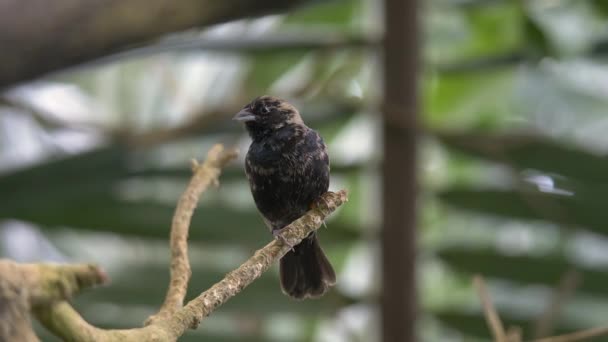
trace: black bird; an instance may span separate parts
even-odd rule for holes
[[[305,125],[297,109],[284,100],[269,96],[260,96],[247,105],[233,118],[244,123],[252,141],[245,159],[245,170],[255,203],[265,222],[275,236],[283,228],[306,213],[328,189],[330,172],[329,158],[324,142],[318,133]],[[316,233],[313,232],[297,245],[280,260],[280,276],[282,289],[285,294],[298,299],[320,297],[336,282],[335,272],[320,246]]]

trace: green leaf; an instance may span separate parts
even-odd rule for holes
[[[276,50],[272,52],[265,52],[251,53],[251,65],[249,73],[245,82],[247,86],[247,93],[254,94],[262,94],[266,93],[271,85],[300,62],[308,55],[308,51],[293,51],[277,53]]]
[[[525,43],[524,31],[522,27],[524,16],[523,8],[515,2],[507,1],[493,2],[492,6],[471,6],[465,10],[459,7],[447,6],[428,6],[431,10],[426,17],[425,32],[426,36],[424,56],[430,58],[435,64],[445,64],[460,63],[476,59],[484,59],[491,56],[510,55],[521,50]]]
[[[438,132],[434,135],[449,148],[477,157],[506,164],[521,170],[532,169],[544,172],[557,174],[587,182],[608,183],[608,158],[584,150],[584,149],[567,145],[536,135],[514,134],[494,135],[468,132],[464,133],[446,133]]]
[[[583,189],[576,188],[574,196],[559,195],[531,190],[516,191],[512,190],[481,190],[459,189],[454,188],[443,191],[438,194],[439,199],[448,204],[458,208],[494,215],[510,219],[542,220],[564,225],[582,226],[599,234],[608,235],[608,212],[605,208],[605,187],[599,187]]]
[[[521,7],[512,2],[504,2],[493,6],[473,8],[465,13],[469,20],[470,28],[474,36],[469,41],[468,45],[471,52],[470,57],[485,55],[496,55],[511,51],[518,48],[522,42],[522,32],[518,24],[521,23],[523,15]]]
[[[429,75],[423,84],[426,88],[424,95],[425,106],[428,110],[424,118],[428,125],[432,127],[448,127],[452,129],[467,129],[483,127],[488,128],[497,128],[505,125],[505,114],[510,107],[511,95],[515,92],[517,70],[513,68],[506,68],[490,72],[478,73],[438,73]]]
[[[540,284],[552,287],[556,287],[562,276],[570,270],[576,270],[582,280],[577,288],[577,293],[600,295],[604,296],[608,295],[608,289],[605,285],[608,280],[608,272],[600,271],[574,264],[561,255],[550,254],[541,256],[527,255],[504,255],[493,249],[488,248],[480,249],[472,249],[457,247],[441,249],[438,254],[439,258],[453,269],[470,274],[482,274],[486,277],[512,281],[528,285],[533,284]]]
[[[605,17],[607,17],[608,15],[608,2],[604,0],[591,0],[593,7],[597,12],[598,13]]]
[[[547,36],[542,27],[532,15],[528,12],[524,17],[524,30],[527,43],[528,52],[532,53],[535,56],[549,56],[555,54],[550,40]]]
[[[304,27],[309,28],[318,25],[335,29],[350,29],[356,16],[360,10],[361,2],[354,0],[343,0],[339,1],[321,2],[317,4],[300,9],[287,14],[282,25],[286,27]]]
[[[128,150],[122,145],[112,145],[71,156],[61,157],[24,169],[14,171],[8,174],[0,175],[0,187],[5,195],[9,195],[11,201],[15,201],[15,197],[25,192],[34,191],[28,195],[45,195],[43,189],[61,189],[61,191],[78,190],[80,186],[92,183],[104,183],[114,181],[127,174],[127,168],[125,162],[128,156]]]

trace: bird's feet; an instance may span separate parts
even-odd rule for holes
[[[294,249],[294,245],[290,244],[285,237],[281,235],[281,234],[284,229],[285,228],[282,228],[278,229],[272,230],[272,234],[274,237],[276,239],[280,241],[284,244],[290,247],[291,251],[295,251]]]
[[[320,197],[312,203],[311,204],[309,207],[311,210],[319,208],[319,204],[321,203],[325,204],[325,207],[329,207],[329,204],[323,196]],[[327,228],[327,226],[325,220],[323,220],[322,223],[325,228]]]

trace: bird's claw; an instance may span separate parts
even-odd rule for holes
[[[280,229],[274,230],[273,229],[272,234],[275,238],[276,239],[280,241],[284,244],[290,247],[291,251],[294,252],[295,252],[294,245],[290,244],[285,237],[281,235],[283,229],[282,228]]]
[[[322,196],[321,196],[310,205],[310,209],[321,209],[319,205],[321,201],[322,202],[325,204],[325,207],[329,207],[329,204],[326,199]],[[323,220],[322,223],[325,228],[327,228],[327,226],[325,220]]]
[[[324,198],[326,197],[321,196],[312,203],[311,208],[312,209],[330,208],[330,205],[326,199]],[[325,206],[321,207],[319,204],[322,202]]]

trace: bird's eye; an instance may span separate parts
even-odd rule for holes
[[[260,112],[263,114],[267,114],[271,111],[270,110],[267,106],[263,106],[260,108]]]

